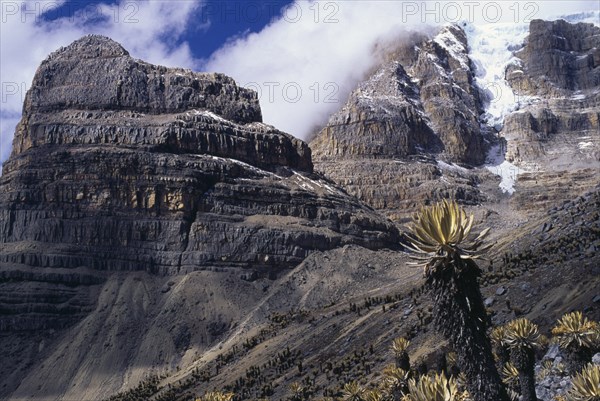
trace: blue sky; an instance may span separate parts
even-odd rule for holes
[[[265,122],[301,138],[305,138],[325,123],[329,115],[341,106],[351,91],[378,60],[372,52],[376,45],[401,39],[403,32],[446,23],[466,21],[475,24],[504,23],[527,23],[528,18],[552,18],[557,15],[600,9],[600,0],[576,1],[516,1],[506,2],[373,0],[121,0],[0,0],[0,83],[2,87],[0,110],[0,163],[8,157],[15,127],[20,119],[23,101],[37,67],[50,53],[89,33],[103,34],[121,43],[134,57],[156,64],[188,68],[198,71],[222,72],[233,77],[239,85],[258,91]]]
[[[190,24],[188,28],[182,36],[177,39],[176,44],[187,41],[194,56],[200,59],[208,58],[226,42],[231,39],[259,32],[271,21],[280,17],[284,7],[292,3],[292,0],[271,0],[261,1],[229,0],[208,0],[203,2],[202,6],[191,15],[195,23]],[[76,0],[66,2],[62,5],[44,14],[42,20],[49,22],[65,18],[72,18],[83,13],[91,26],[98,18],[107,17],[98,6],[100,3],[117,5],[121,2],[117,0],[100,1],[96,0]],[[136,8],[124,2],[125,5],[121,7],[122,17],[136,19]]]

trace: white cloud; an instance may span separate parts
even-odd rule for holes
[[[2,92],[0,107],[0,161],[5,161],[10,152],[14,129],[19,120],[25,93],[32,81],[36,68],[48,54],[86,34],[93,33],[106,35],[121,43],[133,56],[150,62],[170,66],[193,67],[197,64],[186,42],[179,42],[184,32],[193,20],[194,13],[201,7],[201,0],[168,1],[146,0],[122,0],[117,4],[89,6],[72,17],[63,17],[49,22],[39,17],[43,14],[58,13],[59,6],[69,7],[72,3],[65,4],[65,0],[55,1],[14,1],[2,0],[0,3],[2,19],[0,25],[0,64]]]
[[[218,50],[207,63],[205,70],[220,71],[232,76],[241,85],[259,90],[264,121],[301,138],[306,138],[313,129],[321,123],[346,100],[348,94],[374,63],[372,55],[373,47],[378,39],[398,31],[407,25],[402,20],[402,3],[393,1],[324,1],[316,2],[300,0],[285,9],[282,17],[270,24],[259,33],[240,38]]]

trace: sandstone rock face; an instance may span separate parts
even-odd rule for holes
[[[585,23],[571,24],[563,20],[553,21],[533,20],[530,25],[530,33],[524,47],[516,52],[517,61],[507,69],[507,80],[524,105],[519,111],[507,117],[502,134],[508,141],[507,158],[521,164],[534,163],[541,165],[543,169],[558,169],[571,162],[600,161],[600,123],[600,27]],[[564,146],[575,143],[579,146]]]
[[[189,70],[175,69],[152,65],[132,58],[126,50],[119,44],[102,36],[90,35],[79,40],[70,45],[51,54],[39,67],[25,102],[25,109],[32,112],[43,112],[67,109],[88,110],[127,110],[157,114],[180,112],[192,109],[207,109],[230,121],[238,123],[262,122],[261,112],[256,92],[238,87],[232,79],[222,74],[193,73]]]
[[[452,196],[466,203],[478,203],[485,198],[476,187],[477,177],[468,170],[442,163],[451,169],[441,168],[435,158],[449,162],[477,165],[484,161],[486,150],[484,138],[487,133],[481,131],[479,119],[482,107],[468,55],[468,45],[464,31],[456,26],[446,26],[432,38],[413,36],[410,45],[399,43],[400,50],[391,52],[386,61],[351,94],[346,104],[330,118],[328,123],[310,144],[316,168],[361,200],[397,219],[414,209],[416,204],[443,196]]]
[[[520,62],[510,67],[507,73],[507,78],[515,90],[525,94],[538,95],[542,94],[551,95],[559,95],[569,91],[585,90],[597,88],[600,84],[600,28],[591,24],[582,23],[572,24],[562,20],[551,21],[533,20],[530,24],[529,34],[525,46],[515,54],[520,58]]]
[[[143,271],[160,275],[176,275],[198,270],[246,269],[245,277],[275,277],[283,270],[297,265],[312,252],[353,244],[375,249],[395,246],[400,236],[393,224],[319,176],[313,175],[310,150],[306,144],[260,121],[260,110],[255,93],[236,86],[233,80],[220,74],[201,74],[155,66],[132,59],[122,47],[108,38],[90,35],[52,54],[39,68],[26,99],[22,121],[17,128],[12,156],[4,165],[0,185],[0,312],[0,331],[60,328],[79,320],[94,308],[98,287],[114,271]],[[33,292],[39,295],[33,308],[31,302]]]
[[[262,167],[285,166],[309,172],[312,168],[309,148],[305,143],[263,124],[256,92],[238,87],[232,79],[221,74],[194,73],[188,70],[161,67],[135,60],[117,43],[104,37],[91,35],[83,38],[49,56],[39,67],[25,101],[23,118],[16,131],[13,149],[13,156],[40,145],[89,145],[108,144],[143,147],[150,151],[163,151],[171,153],[194,153],[230,157]]]
[[[507,115],[498,133],[481,118],[486,99],[474,82],[475,68],[468,54],[469,44],[463,30],[457,26],[447,26],[431,37],[413,35],[399,44],[397,50],[387,50],[387,58],[376,71],[351,94],[348,100],[311,143],[316,169],[344,187],[348,192],[394,219],[401,221],[418,205],[447,195],[467,204],[478,204],[504,196],[490,184],[494,179],[480,165],[485,161],[489,146],[496,144],[507,161],[513,164],[519,195],[509,200],[513,207],[535,211],[536,205],[549,205],[577,195],[597,184],[595,176],[600,168],[600,87],[599,74],[600,28],[590,24],[572,24],[561,20],[552,22],[534,20],[530,25],[530,33],[524,46],[515,51],[514,63],[506,70],[506,78],[514,91],[517,110]],[[568,191],[559,183],[570,176],[574,181]],[[499,164],[492,155],[492,171]]]
[[[552,22],[535,20],[530,23],[530,33],[523,47],[515,52],[516,62],[507,68],[506,77],[521,104],[520,109],[506,117],[501,134],[507,142],[506,158],[524,169],[525,173],[520,176],[518,196],[511,201],[522,208],[528,208],[532,205],[552,205],[568,199],[597,184],[600,167],[600,27],[583,23],[571,24],[563,20]]]

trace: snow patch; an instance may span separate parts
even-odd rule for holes
[[[440,168],[444,170],[449,170],[463,172],[469,172],[466,168],[459,166],[453,163],[451,164],[446,163],[442,161],[438,160],[437,163]]]
[[[520,173],[524,172],[524,170],[506,160],[504,154],[499,145],[491,149],[487,157],[485,168],[502,179],[499,186],[502,192],[512,195],[515,191],[515,184]]]
[[[229,161],[245,168],[265,177],[270,177],[274,178],[283,179],[282,177],[276,174],[266,170],[261,169],[257,167],[244,162],[237,159],[231,158],[227,158],[206,154],[192,154],[192,156],[199,158],[209,158],[213,160],[225,161],[225,162]]]
[[[505,79],[506,68],[511,64],[515,64],[519,61],[513,55],[513,50],[521,46],[528,34],[528,24],[522,23],[518,24],[512,23],[491,23],[484,25],[467,25],[465,29],[470,47],[469,55],[475,64],[476,76],[476,83],[487,96],[489,101],[484,116],[489,125],[493,126],[499,131],[502,127],[504,117],[519,108],[521,104],[530,102],[528,98],[519,98],[512,90]]]
[[[593,143],[591,142],[579,142],[578,147],[583,150],[584,149],[589,148],[593,146]]]
[[[331,194],[335,194],[340,191],[337,191],[329,185],[312,179],[305,176],[294,171],[294,177],[297,181],[300,187],[304,189],[309,191],[316,192],[315,187],[324,188],[327,192]]]
[[[455,59],[459,61],[461,67],[467,70],[469,69],[469,60],[467,54],[467,50],[463,44],[454,36],[448,28],[444,28],[434,39],[434,41],[443,48],[447,50],[450,55]]]
[[[201,115],[206,116],[218,121],[231,124],[231,121],[225,119],[220,116],[219,116],[212,112],[207,110],[193,110],[194,115]]]

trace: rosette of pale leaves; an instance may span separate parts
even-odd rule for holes
[[[384,394],[391,396],[399,391],[403,392],[407,391],[405,389],[408,385],[410,374],[411,373],[404,370],[393,365],[389,365],[384,368],[382,372],[384,376],[380,384],[380,387]]]
[[[572,386],[567,395],[569,401],[600,401],[600,366],[590,364],[581,371],[581,372],[574,376],[572,380]]]
[[[558,324],[552,329],[552,333],[556,338],[561,347],[567,348],[573,346],[580,348],[583,347],[595,347],[600,331],[600,326],[597,322],[587,319],[581,312],[577,311],[576,312],[568,313],[558,320]]]
[[[234,394],[232,393],[225,393],[218,391],[214,391],[212,392],[207,392],[203,397],[198,400],[201,401],[229,401],[233,400]]]
[[[493,328],[490,334],[490,339],[493,345],[500,347],[500,346],[505,345],[506,335],[506,327],[504,326],[498,326]]]
[[[290,384],[289,388],[292,393],[295,397],[299,397],[303,394],[304,390],[304,388],[301,384],[297,382],[294,382]]]
[[[364,400],[367,401],[385,401],[385,396],[380,390],[376,389],[370,389],[372,390],[367,390],[364,395]]]
[[[503,342],[509,347],[513,348],[517,347],[522,348],[530,348],[532,349],[540,346],[540,335],[538,330],[538,326],[527,319],[521,318],[522,319],[517,319],[510,322],[506,325]]]
[[[407,395],[406,399],[412,401],[458,401],[463,399],[463,393],[459,391],[456,382],[454,378],[447,379],[443,374],[436,374],[430,377],[428,376],[422,376],[418,381],[414,379],[409,379],[409,395]]]
[[[467,239],[471,231],[474,219],[474,215],[467,216],[466,212],[454,201],[443,200],[442,202],[423,208],[413,216],[413,221],[409,228],[410,232],[407,236],[410,244],[407,248],[415,253],[410,257],[418,261],[412,265],[424,266],[426,276],[431,273],[437,268],[444,268],[449,264],[435,262],[442,261],[449,261],[458,257],[462,259],[474,259],[480,257],[481,253],[490,248],[492,244],[484,245],[483,241],[489,232],[489,228],[482,231],[478,237],[472,240]],[[460,268],[462,264],[453,264],[454,268]]]
[[[355,381],[345,384],[342,390],[342,400],[347,401],[363,401],[366,392],[364,388],[359,384]]]
[[[409,345],[410,345],[410,341],[403,337],[398,337],[393,340],[391,347],[392,352],[396,355],[400,355],[406,352]]]
[[[501,374],[503,382],[508,385],[512,387],[517,387],[519,382],[519,373],[517,369],[513,363],[509,362],[503,366]]]

